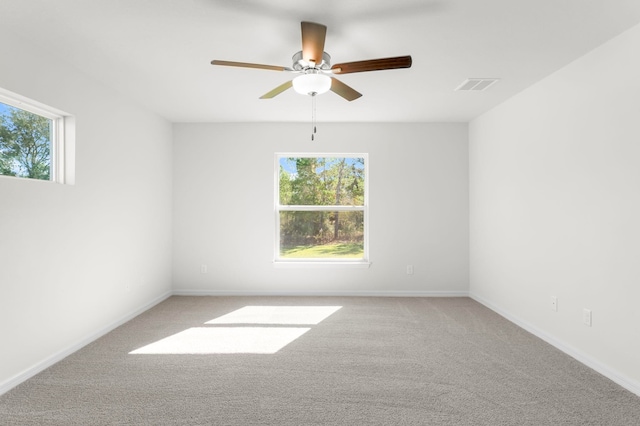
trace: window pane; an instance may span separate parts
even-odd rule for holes
[[[347,212],[309,211],[279,211],[280,221],[280,258],[335,258],[362,259],[364,255],[364,211]]]
[[[279,158],[279,199],[281,205],[345,205],[364,206],[364,158],[350,157],[331,158],[327,157],[302,157],[286,158]]]
[[[19,177],[46,180],[50,180],[50,170],[51,138],[53,121],[41,116],[0,102],[0,174]]]

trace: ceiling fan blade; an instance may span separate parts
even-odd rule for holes
[[[400,57],[383,58],[370,60],[358,61],[333,65],[331,69],[333,70],[334,74],[341,74],[371,71],[404,68],[410,68],[412,64],[412,60],[411,56],[398,56]]]
[[[349,86],[337,79],[332,77],[331,86],[330,90],[347,100],[352,101],[362,96],[362,94],[358,92]]]
[[[327,27],[321,24],[303,21],[301,22],[302,40],[302,55],[304,60],[308,62],[312,62],[319,65],[323,59],[324,47]]]
[[[210,64],[214,65],[231,66],[238,67],[260,69],[279,71],[287,71],[291,69],[285,67],[250,63],[219,60],[212,60]]]
[[[292,87],[292,81],[288,81],[286,82],[267,93],[260,97],[260,99],[270,99],[278,95],[288,89]]]

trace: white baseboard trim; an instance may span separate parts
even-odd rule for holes
[[[170,297],[173,293],[167,292],[122,317],[116,321],[82,338],[74,344],[50,356],[31,367],[5,381],[0,384],[0,396],[11,389],[60,361],[88,344],[103,336],[137,316]]]
[[[633,393],[640,396],[640,383],[621,374],[615,370],[573,347],[564,343],[553,336],[533,325],[522,320],[516,316],[472,292],[470,292],[469,297],[485,306],[520,327],[536,336],[604,376]]]
[[[213,296],[226,297],[249,296],[293,296],[302,297],[306,296],[311,297],[468,297],[468,292],[464,291],[350,291],[346,292],[326,291],[233,291],[207,290],[193,290],[186,289],[182,290],[174,290],[172,295],[179,296]]]

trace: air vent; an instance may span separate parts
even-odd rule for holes
[[[454,90],[459,91],[482,91],[487,89],[494,84],[500,80],[496,78],[469,78],[460,85]]]

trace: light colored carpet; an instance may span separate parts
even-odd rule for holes
[[[468,298],[176,297],[171,298],[0,397],[0,423],[4,425],[468,425],[640,425],[640,398],[624,389]],[[234,327],[243,332],[234,339],[257,339],[287,328],[306,329],[292,334],[300,336],[271,354],[221,353],[220,345],[197,345],[202,354],[172,353],[172,346],[189,345],[189,339],[228,339]],[[272,312],[265,321],[247,315],[246,306],[342,306],[318,321],[290,320]],[[166,354],[130,353],[145,347],[149,353],[160,340]]]

